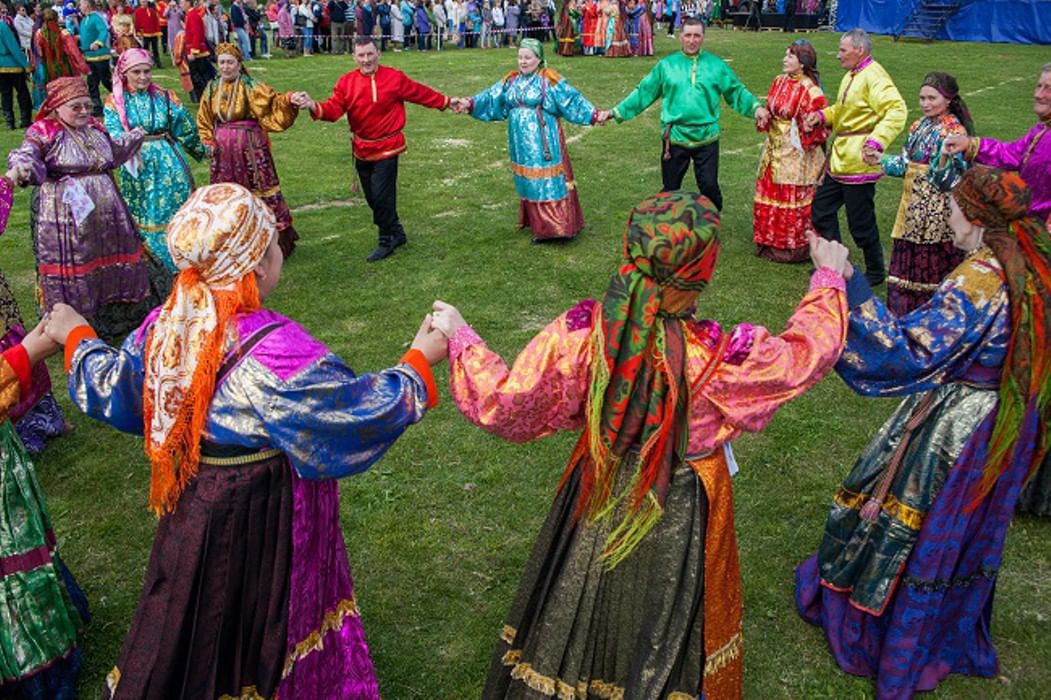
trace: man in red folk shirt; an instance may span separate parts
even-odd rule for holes
[[[398,156],[407,149],[403,132],[406,119],[404,105],[406,101],[435,109],[443,110],[450,106],[451,98],[411,79],[397,69],[380,65],[378,49],[371,37],[357,37],[354,42],[354,58],[359,68],[344,75],[337,81],[332,96],[323,102],[316,102],[305,92],[294,93],[291,102],[302,109],[308,109],[315,120],[336,121],[345,114],[352,134],[355,164],[367,202],[373,213],[373,220],[379,230],[379,245],[366,259],[371,263],[391,256],[396,248],[406,243],[407,239],[396,210],[396,188]]]
[[[153,0],[147,0],[134,11],[133,18],[135,32],[141,39],[144,48],[151,51],[155,67],[162,67],[160,52],[161,22],[159,13]]]
[[[211,54],[205,35],[203,16],[205,9],[199,0],[195,4],[194,0],[180,0],[180,5],[185,15],[184,44],[184,51],[193,89],[191,94],[194,102],[199,102],[204,91],[208,84],[215,76],[215,70],[211,62]]]

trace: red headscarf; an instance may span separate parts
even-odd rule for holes
[[[38,121],[47,117],[59,107],[69,101],[83,97],[89,97],[87,85],[83,78],[77,77],[61,77],[51,81],[46,85],[47,95],[34,120]]]

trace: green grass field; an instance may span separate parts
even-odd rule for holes
[[[409,152],[401,158],[399,205],[410,243],[382,264],[363,262],[377,240],[364,199],[350,190],[353,168],[346,123],[318,124],[304,116],[291,131],[272,136],[278,169],[302,239],[269,305],[302,323],[362,373],[394,364],[435,297],[455,304],[492,347],[511,359],[542,326],[585,296],[601,297],[616,260],[629,208],[660,188],[658,107],[628,124],[598,128],[565,127],[588,227],[573,243],[531,247],[528,234],[516,230],[517,201],[507,160],[505,126],[412,107],[408,123]],[[564,434],[524,446],[509,445],[468,425],[447,395],[447,371],[437,372],[444,402],[366,474],[343,482],[342,522],[367,632],[384,696],[392,700],[478,698],[500,628],[539,523],[546,512],[575,436]],[[736,514],[745,596],[745,697],[750,698],[860,698],[872,695],[871,681],[847,676],[834,665],[821,632],[798,619],[793,605],[793,568],[817,546],[833,490],[896,402],[855,397],[834,374],[782,411],[763,434],[743,436],[735,445],[742,471],[736,479]],[[83,639],[82,696],[95,697],[115,659],[137,600],[156,522],[146,507],[148,471],[139,439],[125,436],[72,412],[58,358],[51,363],[58,397],[77,430],[54,443],[36,461],[64,557],[89,596],[94,618]],[[992,635],[1000,655],[1001,675],[996,680],[950,678],[935,695],[941,698],[1046,698],[1051,672],[1051,523],[1019,518],[1012,525],[999,582]],[[698,312],[727,324],[749,321],[780,329],[807,287],[807,266],[780,266],[755,259],[751,239],[751,194],[761,142],[750,122],[724,109],[721,178],[725,199],[720,266]],[[1032,91],[1047,48],[1031,46],[895,43],[880,37],[874,55],[890,70],[916,118],[918,85],[929,69],[957,75],[981,134],[1016,139],[1032,124]],[[384,61],[451,95],[473,95],[515,67],[512,50],[387,54]],[[790,39],[780,34],[711,30],[705,47],[726,58],[751,91],[764,96]],[[615,105],[653,65],[654,59],[609,60],[553,57],[549,61],[600,108]],[[348,56],[252,62],[252,75],[282,90],[305,89],[320,99],[352,64]],[[28,236],[28,194],[18,194],[8,232],[0,244],[0,263],[30,318],[33,259]],[[834,59],[837,35],[813,34],[827,91],[834,92],[843,73]],[[886,180],[878,188],[879,223],[887,243],[900,192],[900,181]],[[18,144],[20,133],[2,132],[0,143],[6,151]],[[158,83],[179,86],[171,68],[157,72]],[[658,35],[658,54],[675,51],[678,44]],[[207,165],[196,164],[197,183],[207,182]]]

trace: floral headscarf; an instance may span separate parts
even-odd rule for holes
[[[201,434],[215,387],[216,375],[229,345],[234,342],[236,314],[261,306],[253,270],[261,262],[276,233],[276,219],[266,203],[238,184],[225,183],[206,186],[195,191],[172,219],[167,230],[169,252],[180,272],[151,330],[146,344],[144,390],[145,451],[151,462],[150,508],[159,514],[171,511],[188,483],[197,473]]]
[[[1051,238],[1044,223],[1028,214],[1032,194],[1017,173],[976,165],[967,171],[951,193],[967,218],[986,229],[982,239],[993,251],[1005,272],[1011,311],[1011,333],[1002,375],[997,416],[979,489],[971,505],[976,505],[990,490],[1015,457],[1029,460],[1029,477],[1035,472],[1049,446],[1048,424],[1051,417],[1051,350],[1048,346],[1051,331]],[[1034,411],[1036,422],[1036,435],[1032,445],[1021,445],[1020,434]]]
[[[564,479],[576,469],[581,470],[581,491],[577,512],[593,519],[608,517],[625,497],[629,498],[629,512],[615,528],[606,543],[604,558],[613,567],[627,556],[661,517],[673,466],[685,456],[688,416],[688,392],[685,383],[684,318],[692,312],[696,296],[705,288],[713,272],[719,248],[718,235],[719,215],[710,200],[694,193],[668,191],[646,200],[632,210],[625,235],[623,259],[606,290],[592,336],[594,355],[585,429],[571,458]],[[620,494],[613,493],[617,467],[633,448],[639,451],[637,470],[630,485]]]

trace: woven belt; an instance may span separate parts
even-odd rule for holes
[[[166,133],[159,133],[157,134],[148,134],[144,135],[143,140],[145,142],[167,140],[169,139],[169,135]]]
[[[274,448],[273,448],[250,454],[233,457],[211,457],[202,455],[198,460],[202,464],[213,466],[239,466],[261,462],[271,459],[282,454],[282,450]]]
[[[846,137],[868,135],[873,134],[872,130],[865,131],[856,131],[836,132],[834,137]]]

